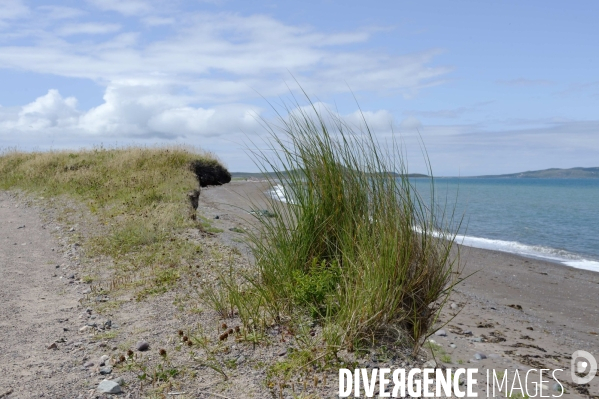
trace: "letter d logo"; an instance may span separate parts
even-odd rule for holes
[[[597,370],[597,362],[595,358],[589,353],[583,350],[579,350],[572,353],[571,366],[571,373],[572,381],[577,384],[584,384],[588,383],[595,377]],[[586,375],[580,378],[577,374],[586,373]]]

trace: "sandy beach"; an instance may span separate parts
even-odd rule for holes
[[[182,312],[177,303],[182,293],[168,293],[140,302],[118,297],[119,305],[108,309],[95,320],[90,320],[97,310],[86,309],[89,287],[78,279],[92,267],[106,267],[88,264],[78,247],[68,243],[69,234],[84,234],[83,224],[73,232],[44,213],[45,205],[41,201],[27,203],[4,193],[0,198],[5,236],[0,242],[0,297],[4,301],[0,311],[0,328],[2,332],[0,396],[11,397],[100,397],[95,388],[103,378],[125,377],[127,397],[144,397],[137,375],[117,365],[110,376],[100,376],[97,359],[104,355],[113,359],[140,339],[149,340],[154,358],[159,348],[166,348],[173,363],[178,362],[194,372],[178,381],[172,392],[188,392],[180,398],[202,397],[255,398],[272,397],[272,389],[265,386],[265,364],[285,358],[290,341],[283,333],[266,346],[234,343],[218,350],[223,361],[237,363],[234,368],[226,369],[226,381],[212,369],[192,362],[176,352],[178,329],[205,328],[207,338],[218,344],[218,327],[222,321],[215,312],[205,309],[201,312]],[[566,391],[562,397],[571,398],[599,397],[599,378],[584,386],[570,383],[571,354],[582,349],[599,357],[599,274],[542,261],[489,250],[460,247],[465,280],[457,286],[442,314],[437,333],[430,337],[437,350],[427,364],[450,368],[477,368],[482,382],[488,370],[503,370],[511,377],[517,371],[523,377],[530,370],[563,369],[556,374]],[[237,264],[251,267],[251,257],[243,234],[238,229],[252,228],[250,209],[268,209],[267,184],[263,182],[234,181],[227,185],[202,189],[198,212],[223,232],[207,236],[190,232],[189,239],[202,241],[206,248],[223,251],[228,247],[237,248],[230,256]],[[338,375],[334,369],[322,384],[312,389],[310,398],[338,397]],[[99,339],[84,329],[90,324],[107,318],[117,327],[111,337]],[[409,367],[409,363],[396,357],[383,360],[367,357],[359,360],[360,367]],[[198,269],[207,280],[226,260],[210,260]],[[542,394],[560,396],[550,377]],[[482,383],[479,396],[488,396]],[[293,398],[288,388],[284,397]],[[234,325],[239,322],[232,319],[225,322]]]
[[[483,370],[491,368],[512,370],[547,369],[564,369],[559,375],[560,380],[570,381],[571,355],[577,350],[585,350],[599,359],[599,273],[497,251],[460,246],[460,254],[465,280],[456,287],[448,306],[444,309],[442,317],[444,336],[436,335],[431,338],[442,346],[453,361],[446,366],[459,367],[458,361],[475,364]],[[213,215],[222,214],[227,215],[220,222],[224,229],[246,223],[248,202],[266,205],[263,198],[268,186],[264,183],[238,181],[222,187],[210,188],[202,192],[201,201],[204,212]],[[586,390],[572,385],[565,397],[586,396]],[[599,396],[599,378],[595,378],[588,389],[591,396]],[[487,359],[479,360],[473,359],[476,353],[485,354]]]

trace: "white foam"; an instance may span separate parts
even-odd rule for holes
[[[511,253],[523,256],[558,262],[571,267],[599,272],[599,262],[594,260],[586,259],[579,255],[571,253],[567,251],[544,246],[523,244],[518,242],[482,238],[462,235],[456,237],[456,241],[464,245],[478,248],[487,249]]]
[[[269,192],[269,194],[272,198],[280,201],[286,203],[293,203],[293,201],[289,201],[288,197],[289,197],[286,193],[284,186],[280,184],[275,185],[277,186],[273,186]]]
[[[581,261],[572,261],[562,262],[565,264],[572,267],[580,269],[588,270],[596,272],[599,272],[599,262],[595,261],[585,260]]]

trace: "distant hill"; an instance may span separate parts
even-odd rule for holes
[[[583,167],[577,167],[566,169],[553,168],[542,170],[521,172],[520,173],[497,175],[491,175],[477,176],[475,177],[488,178],[599,178],[599,167],[581,168]]]
[[[276,178],[275,173],[271,172],[265,174],[260,172],[255,173],[243,172],[231,172],[232,179],[248,179],[252,178],[257,179],[265,179],[267,176],[272,178]],[[424,174],[412,173],[414,174],[408,174],[407,177],[418,178],[429,177],[428,175]],[[389,174],[396,177],[400,177],[400,174],[393,172],[387,174]]]

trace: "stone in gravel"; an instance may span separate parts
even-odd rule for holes
[[[471,339],[471,342],[482,342],[482,338],[481,337],[478,337]]]
[[[454,344],[452,342],[449,346],[451,347],[449,348],[455,349],[457,346]]]
[[[100,366],[104,366],[108,360],[109,358],[109,356],[108,355],[104,355],[100,357],[99,364]]]
[[[125,384],[125,381],[123,377],[119,377],[113,380],[111,381],[113,381],[119,385],[122,386]]]
[[[433,360],[429,360],[423,364],[423,368],[435,368],[437,367],[437,363]]]
[[[462,334],[467,335],[472,335],[472,331],[470,330],[466,330],[462,332],[464,333]]]
[[[488,355],[488,358],[493,359],[497,359],[501,358],[501,355],[500,354],[492,353]]]
[[[100,392],[104,393],[117,394],[122,392],[121,388],[119,384],[113,381],[109,380],[104,380],[98,385],[97,390]]]
[[[47,347],[47,349],[51,349],[55,350],[58,349],[56,342],[55,342],[51,344]]]
[[[110,329],[112,325],[112,321],[109,319],[107,320],[103,323],[103,328],[106,329]]]
[[[110,366],[107,366],[100,368],[99,373],[102,375],[107,375],[112,373],[112,367]]]
[[[83,366],[83,367],[88,368],[94,366],[94,363],[92,362],[86,362]]]
[[[75,275],[73,274],[71,274],[67,277],[70,279],[74,279],[75,277]]]
[[[278,356],[282,356],[286,355],[287,351],[286,349],[283,350],[278,353]]]
[[[136,349],[139,351],[146,351],[148,350],[150,346],[148,342],[144,341],[139,341],[136,346]]]
[[[450,306],[451,309],[455,310],[459,308],[459,306],[457,304],[453,303],[451,303]]]
[[[474,355],[474,359],[478,360],[482,360],[487,358],[487,356],[485,354],[481,353],[475,353]]]
[[[242,355],[238,357],[236,361],[236,364],[240,365],[240,364],[244,363],[246,359],[245,356]]]
[[[86,325],[82,327],[79,329],[79,332],[85,332],[89,327]]]
[[[439,336],[446,337],[447,335],[446,331],[443,329],[441,329],[435,332],[436,337],[437,336]]]

